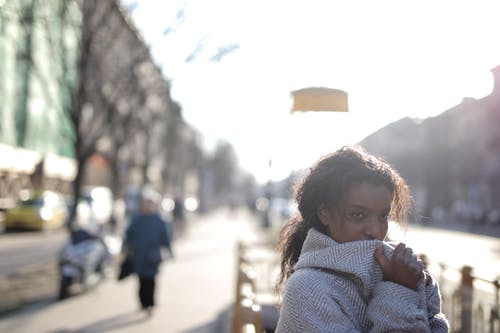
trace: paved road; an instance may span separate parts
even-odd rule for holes
[[[64,229],[47,232],[12,232],[0,234],[0,275],[11,274],[24,269],[29,266],[49,262],[56,259],[59,251],[67,239],[67,233]]]
[[[56,295],[58,282],[57,257],[59,251],[67,239],[67,234],[64,229],[50,232],[23,232],[0,234],[0,296],[0,312],[11,310],[42,299],[52,298]]]
[[[220,333],[225,331],[221,324],[228,324],[228,317],[222,320],[234,299],[235,261],[236,241],[248,237],[255,238],[254,224],[250,215],[243,213],[233,214],[218,212],[193,221],[186,235],[174,243],[175,259],[166,261],[158,278],[157,300],[158,306],[152,318],[147,318],[139,310],[137,299],[137,281],[133,276],[121,282],[110,280],[100,285],[92,292],[77,296],[61,302],[37,304],[27,307],[0,320],[0,332],[28,333],[97,332],[121,332]]]

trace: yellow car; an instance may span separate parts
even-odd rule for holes
[[[68,208],[63,198],[55,192],[45,191],[40,195],[25,200],[21,200],[13,207],[7,210],[5,215],[4,226],[5,230],[14,229],[36,229],[40,230],[45,229],[53,229],[61,227],[64,225],[68,216]]]

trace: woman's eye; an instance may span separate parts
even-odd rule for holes
[[[362,212],[351,212],[350,215],[351,218],[357,220],[363,220],[365,218],[365,214]]]
[[[384,214],[380,216],[380,219],[384,221],[386,221],[390,218],[390,214]]]

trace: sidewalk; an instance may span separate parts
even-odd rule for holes
[[[257,220],[245,211],[232,212],[221,210],[203,217],[191,220],[187,234],[174,244],[175,259],[165,261],[157,280],[156,307],[152,317],[148,318],[140,309],[137,298],[137,282],[134,276],[120,282],[110,279],[97,286],[94,290],[71,298],[62,302],[52,302],[30,306],[0,321],[0,331],[24,333],[116,332],[211,333],[227,332],[229,322],[228,313],[234,297],[236,243],[238,239],[257,239],[259,233]]]

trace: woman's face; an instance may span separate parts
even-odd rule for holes
[[[155,212],[156,210],[156,203],[153,201],[149,199],[145,199],[147,200],[143,200],[142,205],[142,212],[150,214]]]
[[[388,230],[388,219],[392,201],[390,189],[383,185],[375,185],[363,182],[362,183],[351,185],[348,190],[344,199],[334,208],[329,208],[322,204],[318,210],[318,215],[321,221],[325,226],[331,238],[340,243],[362,240],[384,240]]]

